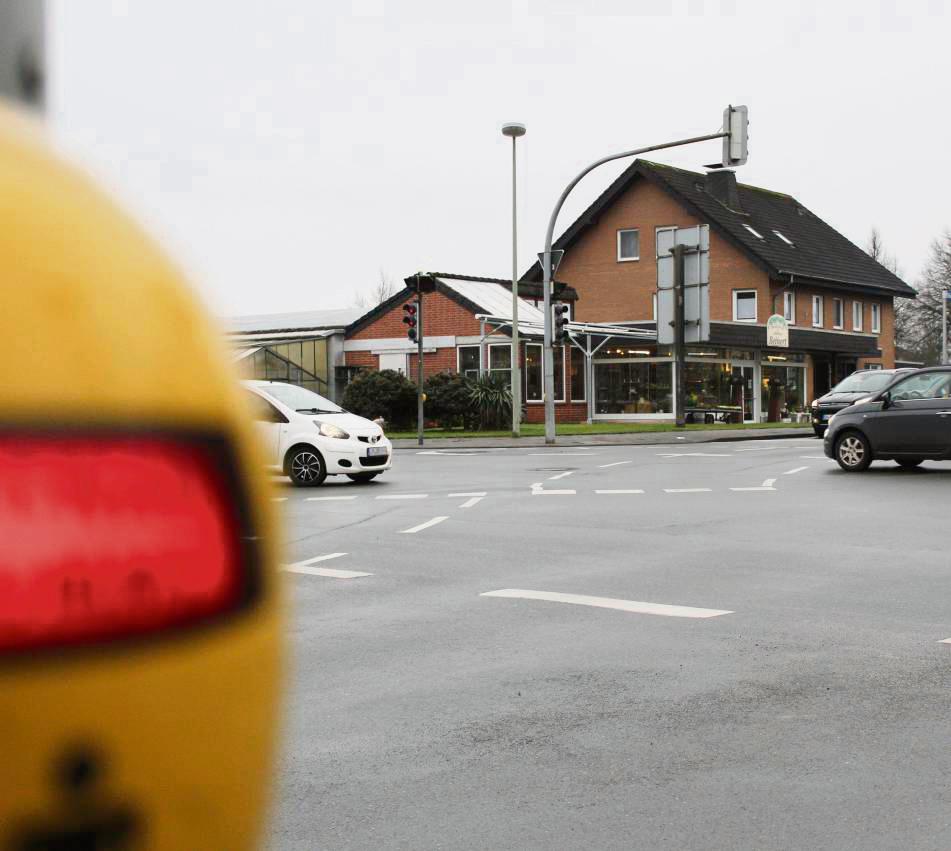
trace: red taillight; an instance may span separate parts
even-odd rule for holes
[[[184,626],[234,609],[247,597],[249,583],[238,502],[218,443],[158,436],[104,435],[64,436],[0,435],[0,652],[85,644],[137,636]]]

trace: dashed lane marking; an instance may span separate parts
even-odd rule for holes
[[[284,567],[285,571],[294,573],[327,577],[331,578],[348,579],[370,576],[374,575],[372,573],[326,568],[302,566],[298,565],[288,565]]]
[[[751,487],[731,487],[730,491],[745,492],[770,491],[777,491],[774,486],[776,479],[774,478],[765,480],[761,486]]]
[[[286,565],[283,566],[286,568],[301,567],[324,561],[330,560],[342,557],[347,555],[347,553],[330,553]]]
[[[572,474],[573,471],[565,471],[548,478],[549,481],[556,480],[566,477]]]
[[[937,643],[940,643],[951,644],[951,638],[947,638],[947,639],[941,640]]]
[[[305,498],[305,501],[351,501],[357,499],[357,495],[349,495],[345,496],[327,496],[311,497]]]
[[[521,589],[504,589],[483,593],[479,596],[537,600],[612,609],[633,613],[686,618],[709,618],[734,613],[730,611],[653,603],[593,596]]]
[[[437,516],[423,523],[405,530],[401,530],[400,534],[414,534],[438,524],[448,519],[448,516]]]
[[[597,494],[611,495],[620,494],[643,494],[645,491],[641,489],[602,489],[594,491]]]
[[[473,507],[485,497],[479,496],[474,496],[469,499],[465,502],[460,505],[459,508],[465,509]]]
[[[798,473],[808,469],[808,466],[801,466],[785,472],[783,475],[790,475]]]
[[[378,500],[397,500],[420,499],[427,498],[429,494],[395,494],[391,495],[381,495],[374,498]]]
[[[728,453],[714,453],[692,452],[687,452],[683,453],[658,453],[658,457],[672,458],[681,457],[732,457],[732,455]]]
[[[712,488],[675,488],[671,489],[663,489],[667,493],[701,493],[712,492]]]
[[[572,452],[556,452],[533,453],[527,453],[527,457],[565,457],[572,456],[570,457],[593,456],[599,453],[583,452],[574,453]]]
[[[487,494],[487,492],[483,491],[481,492],[464,492],[450,493],[448,496],[451,498],[480,497],[485,497]]]
[[[606,468],[633,463],[633,460],[627,460],[625,461],[621,461],[609,463],[607,464],[599,465],[599,468]]]

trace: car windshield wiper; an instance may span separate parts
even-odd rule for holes
[[[338,414],[344,412],[341,410],[330,410],[315,408],[308,408],[304,409],[296,409],[296,411],[301,413],[322,414]]]

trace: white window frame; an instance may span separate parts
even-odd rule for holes
[[[836,330],[842,330],[844,327],[844,300],[841,298],[833,298],[833,306],[832,327]]]
[[[525,402],[529,405],[538,405],[543,404],[544,390],[544,348],[543,344],[526,342],[524,346],[525,350],[523,377],[522,383],[525,396]],[[540,398],[536,399],[531,399],[527,397],[528,381],[528,361],[529,349],[534,348],[538,348],[538,359],[539,363],[538,367],[541,380],[540,385]]]
[[[824,323],[824,297],[821,295],[812,295],[812,327],[818,328],[822,328]]]
[[[794,292],[788,290],[783,292],[783,317],[793,326],[796,322],[796,300]]]
[[[640,260],[640,239],[639,228],[622,228],[617,230],[616,243],[616,250],[617,262],[631,262]],[[622,233],[629,233],[633,232],[637,234],[637,256],[631,257],[621,257],[621,237]]]
[[[482,344],[463,344],[456,347],[457,355],[457,365],[456,370],[458,374],[463,374],[461,366],[461,348],[477,348],[479,351],[478,375],[481,375],[483,371],[483,359]]]
[[[733,321],[737,322],[752,323],[756,323],[758,316],[758,291],[755,289],[735,289],[732,296],[733,306]],[[750,319],[739,319],[737,310],[738,304],[738,295],[753,293],[754,299],[753,298],[754,316]]]
[[[871,332],[877,334],[881,334],[881,305],[877,303],[872,303],[871,305],[870,328]]]
[[[486,361],[482,370],[483,373],[502,372],[511,372],[511,342],[506,343],[489,343],[486,347],[489,351],[486,352]],[[492,365],[491,350],[495,348],[502,348],[507,349],[509,353],[510,364],[508,367],[492,369]],[[481,368],[481,359],[480,366]]]
[[[852,300],[852,331],[862,331],[864,322],[864,303],[857,300]]]

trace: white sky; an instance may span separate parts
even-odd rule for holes
[[[716,130],[727,102],[749,104],[751,157],[738,179],[791,194],[860,245],[875,224],[911,282],[917,277],[932,238],[951,223],[947,153],[951,148],[951,109],[949,105],[951,5],[942,1],[604,0],[423,1],[237,0],[50,0],[50,119],[58,139],[106,182],[168,244],[213,310],[227,314],[346,307],[375,284],[382,269],[397,282],[418,269],[504,276],[511,270],[510,141],[499,134],[505,119],[526,122],[529,133],[519,141],[520,273],[541,249],[550,209],[565,184],[587,163],[611,152]],[[624,168],[612,163],[587,178],[568,202],[557,234]],[[653,156],[690,169],[719,159],[718,141]]]

